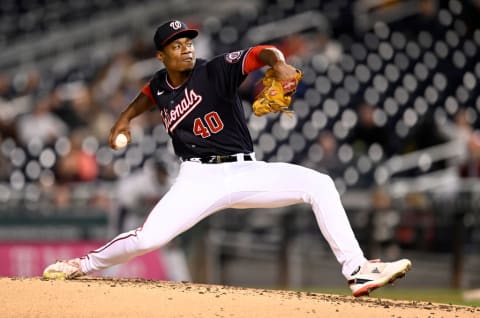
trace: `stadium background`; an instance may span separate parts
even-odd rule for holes
[[[249,108],[260,72],[251,75],[241,89],[258,159],[298,163],[328,173],[334,178],[362,246],[370,258],[412,257],[415,267],[408,279],[401,282],[403,287],[439,287],[474,288],[480,285],[478,189],[480,142],[476,131],[480,120],[479,1],[287,1],[223,1],[214,5],[205,1],[41,1],[7,1],[0,4],[0,247],[2,276],[39,276],[43,266],[57,258],[75,256],[112,237],[119,230],[137,227],[153,203],[168,186],[165,174],[174,179],[178,164],[157,113],[137,119],[133,132],[133,142],[126,150],[113,152],[105,143],[113,120],[160,65],[155,59],[151,39],[155,26],[166,19],[179,18],[202,31],[196,42],[197,56],[207,57],[261,43],[274,43],[283,49],[290,61],[306,73],[294,104],[294,119],[281,115],[253,117]],[[225,211],[210,217],[157,253],[150,254],[137,262],[102,274],[254,286],[310,287],[315,286],[345,286],[337,265],[321,237],[307,205],[278,210]]]

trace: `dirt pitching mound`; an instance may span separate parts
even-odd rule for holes
[[[70,281],[56,280],[45,280],[38,278],[0,278],[0,317],[71,317],[223,317],[289,317],[370,317],[393,317],[397,318],[416,317],[480,317],[480,308],[427,303],[394,301],[374,298],[359,298],[311,293],[231,287],[215,285],[209,285],[126,279],[84,278]]]

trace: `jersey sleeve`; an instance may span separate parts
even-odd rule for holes
[[[274,46],[268,45],[262,45],[260,46],[256,46],[248,50],[245,56],[244,61],[243,72],[247,74],[251,72],[261,68],[266,65],[265,63],[260,60],[258,56],[263,49],[270,48],[274,48]]]
[[[150,82],[149,82],[142,88],[141,93],[142,93],[147,96],[148,96],[151,101],[155,106],[156,104],[156,102],[152,95],[150,86]]]

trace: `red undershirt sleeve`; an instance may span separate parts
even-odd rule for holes
[[[142,88],[141,93],[142,93],[147,96],[148,96],[150,100],[151,100],[154,105],[156,105],[156,102],[151,93],[150,84],[151,83],[148,83]]]
[[[261,61],[258,57],[259,53],[264,49],[269,48],[274,48],[274,46],[268,45],[259,45],[261,46],[256,46],[250,49],[245,58],[244,65],[244,74],[247,74],[251,72],[261,68],[266,65],[266,64]]]

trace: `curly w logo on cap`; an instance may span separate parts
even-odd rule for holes
[[[177,21],[173,21],[169,24],[172,29],[177,30],[181,28],[182,27],[182,23],[180,21],[176,20]]]

